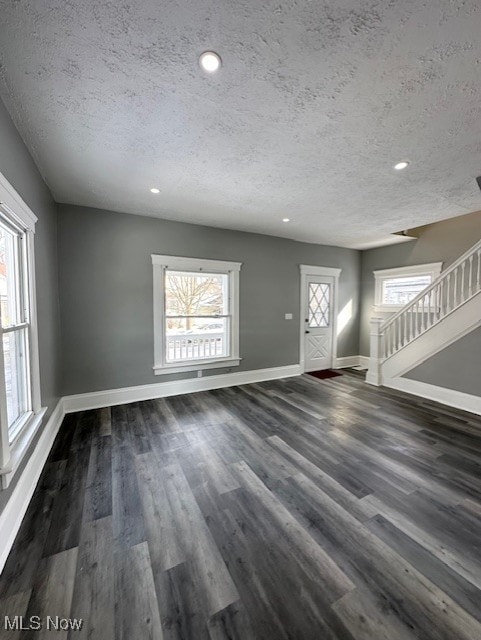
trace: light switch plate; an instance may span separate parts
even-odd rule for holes
[[[292,320],[293,318],[293,314],[291,313],[286,313],[285,316],[285,320]]]

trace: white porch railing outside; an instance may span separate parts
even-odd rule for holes
[[[227,355],[227,343],[226,334],[222,333],[204,333],[193,334],[167,335],[167,348],[166,353],[168,362],[174,362],[205,359],[213,357],[221,357]]]
[[[438,276],[432,284],[421,292],[411,301],[386,321],[375,317],[371,321],[371,347],[369,369],[367,380],[373,384],[381,384],[381,371],[382,363],[439,322],[444,318],[469,300],[481,291],[481,239],[475,245]]]

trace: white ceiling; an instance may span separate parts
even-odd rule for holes
[[[130,0],[1,0],[0,32],[1,94],[57,201],[346,246],[374,243],[392,232],[481,209],[481,194],[474,179],[481,171],[481,3],[477,0],[275,0],[227,0],[216,2],[209,0]],[[212,77],[202,73],[196,60],[205,49],[217,50],[224,62],[221,71]],[[393,172],[392,165],[403,158],[411,161],[408,170]],[[154,197],[148,188],[156,185],[162,193]],[[283,225],[285,215],[293,221]]]

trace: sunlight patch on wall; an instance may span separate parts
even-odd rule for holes
[[[338,314],[337,325],[337,336],[339,336],[348,324],[351,319],[353,314],[352,309],[353,303],[351,298],[349,301]]]

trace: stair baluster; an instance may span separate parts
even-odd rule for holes
[[[469,265],[468,286],[468,296],[471,297],[472,293],[472,278],[473,272],[472,274],[473,268],[473,258],[472,254],[469,258]]]
[[[454,309],[457,305],[458,293],[458,286],[457,288],[458,282],[458,269],[457,267],[454,271],[454,275],[453,296],[453,307]]]
[[[477,254],[478,258],[478,275],[476,279],[477,286],[476,290],[479,290],[479,288],[481,285],[481,249],[479,249]]]

